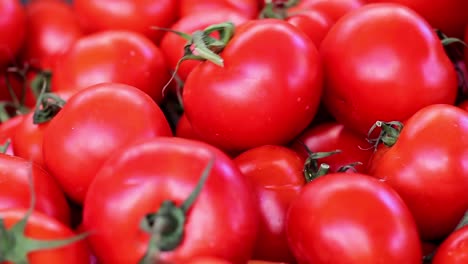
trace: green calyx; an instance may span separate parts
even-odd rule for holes
[[[288,17],[288,9],[297,5],[300,1],[298,0],[289,0],[285,1],[271,0],[265,0],[265,4],[263,10],[260,12],[259,19],[272,18],[284,20]]]
[[[207,179],[214,164],[214,158],[212,158],[204,169],[200,178],[195,188],[186,200],[178,207],[173,201],[167,200],[163,202],[157,212],[146,215],[140,222],[140,228],[144,231],[150,234],[150,239],[147,252],[139,262],[139,264],[154,264],[158,259],[159,252],[164,251],[170,251],[176,248],[183,240],[185,223],[187,214],[199,195]]]
[[[65,101],[58,96],[50,92],[51,73],[47,72],[43,72],[45,73],[38,74],[31,84],[33,91],[37,91],[35,92],[38,93],[34,114],[33,112],[33,124],[39,124],[44,123],[49,121],[64,107]]]
[[[371,128],[368,133],[368,137],[367,141],[373,145],[374,150],[376,150],[379,144],[382,143],[386,146],[389,147],[393,146],[396,142],[404,126],[401,122],[395,121],[389,122],[377,121]],[[370,137],[377,127],[381,129],[379,136],[375,138],[370,138]]]
[[[31,203],[30,207],[23,218],[9,229],[7,229],[3,219],[0,219],[0,263],[7,262],[11,262],[17,264],[29,264],[28,254],[32,252],[63,247],[84,239],[88,236],[88,233],[84,233],[67,239],[51,240],[42,240],[30,238],[25,235],[26,226],[29,218],[33,212],[35,204],[35,198],[33,178],[30,174],[30,181]]]
[[[336,150],[328,152],[312,152],[307,148],[308,153],[309,155],[307,159],[306,160],[303,170],[303,172],[307,182],[309,182],[317,178],[325,175],[329,173],[330,167],[327,163],[323,163],[319,165],[318,160],[327,157],[340,153],[341,153],[341,150]]]

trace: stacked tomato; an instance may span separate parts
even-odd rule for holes
[[[0,239],[0,263],[202,264],[332,263],[363,264],[468,263],[468,148],[468,89],[467,82],[468,0],[170,0],[148,1],[74,0],[72,5],[60,0],[33,0],[23,5],[19,0],[0,0]]]

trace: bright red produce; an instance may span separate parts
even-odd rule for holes
[[[239,167],[242,173],[253,182],[256,188],[257,202],[260,206],[260,223],[259,232],[255,249],[252,258],[264,260],[289,262],[293,263],[295,260],[289,248],[286,235],[286,213],[291,201],[293,201],[305,183],[305,178],[303,172],[305,159],[300,157],[297,153],[285,147],[270,145],[265,145],[259,147],[253,148],[237,156],[234,161]]]
[[[379,263],[383,264],[408,263],[421,263],[422,256],[421,247],[416,225],[409,210],[395,191],[386,184],[366,175],[355,173],[335,173],[318,178],[307,184],[289,208],[287,219],[287,233],[290,245],[299,263]]]
[[[193,132],[193,129],[191,125],[185,115],[183,113],[178,121],[176,128],[175,135],[178,137],[190,139],[200,139],[200,137]]]
[[[249,18],[256,18],[259,9],[258,5],[257,0],[179,0],[179,13],[180,17],[185,17],[197,13],[205,13],[218,12],[219,10],[226,9],[235,11],[248,17]]]
[[[285,21],[274,19],[250,21],[238,27],[235,31],[234,37],[229,41],[220,55],[224,68],[210,61],[206,61],[197,66],[188,77],[184,87],[183,102],[186,115],[195,132],[208,142],[227,150],[243,150],[267,144],[284,144],[291,140],[301,132],[313,119],[318,107],[322,90],[322,70],[319,55],[312,41],[301,31]]]
[[[71,46],[75,42],[83,35],[79,24],[72,9],[64,1],[33,1],[26,6],[28,34],[27,34],[22,56],[25,61],[34,66],[43,69],[52,69],[57,61]]]
[[[9,119],[0,125],[0,145],[3,145],[2,146],[6,144],[8,140],[10,140],[10,144],[7,149],[5,153],[13,156],[13,152],[12,139],[16,132],[16,128],[20,125],[24,117],[24,115],[18,115],[14,117]]]
[[[30,112],[29,114],[25,115],[21,123],[16,127],[15,132],[12,138],[12,143],[13,151],[15,155],[34,162],[41,166],[45,166],[44,165],[42,150],[43,136],[48,123],[36,124],[33,123],[33,116],[34,112]]]
[[[57,179],[68,196],[78,203],[83,202],[89,185],[94,178],[98,170],[109,155],[121,148],[127,146],[137,140],[149,139],[159,136],[171,136],[171,130],[161,110],[151,98],[140,90],[134,87],[122,84],[112,83],[103,83],[86,88],[71,97],[60,112],[51,120],[44,134],[43,147],[43,153],[44,161],[49,172]]]
[[[468,9],[468,1],[464,0],[431,0],[430,3],[425,0],[366,0],[369,2],[387,2],[396,3],[407,6],[415,11],[425,18],[430,23],[432,27],[440,30],[450,37],[463,38],[465,28],[468,23],[468,16],[465,14]]]
[[[119,150],[111,156],[101,168],[90,188],[84,206],[84,217],[83,224],[86,230],[94,230],[93,235],[88,238],[98,259],[104,263],[137,263],[147,250],[151,232],[154,227],[151,223],[158,219],[171,225],[170,231],[163,233],[159,244],[161,248],[159,259],[164,262],[185,263],[192,258],[208,256],[224,259],[235,264],[245,264],[251,256],[257,233],[258,221],[258,208],[253,188],[229,157],[214,147],[204,143],[187,139],[160,137]],[[191,195],[208,164],[212,164],[209,174],[193,204],[187,207],[186,200]],[[166,219],[161,208],[169,210],[167,214],[177,218]],[[176,243],[167,244],[168,235],[175,239]],[[182,215],[176,214],[171,204],[176,205]],[[139,226],[147,226],[148,230]]]
[[[312,9],[313,10],[304,10],[287,18],[286,21],[297,27],[303,31],[313,41],[317,48],[319,48],[323,40],[330,29],[334,22],[330,17],[323,13]]]
[[[40,167],[23,158],[0,154],[0,209],[23,208],[29,208],[30,204],[30,178],[31,173],[34,183],[34,187],[36,198],[35,210],[39,211],[65,224],[69,224],[70,220],[70,211],[63,192],[53,177]]]
[[[443,103],[454,104],[457,93],[457,76],[453,66],[446,54],[440,41],[428,23],[415,12],[404,6],[393,4],[369,4],[350,13],[338,21],[329,32],[322,43],[321,52],[323,59],[326,86],[324,92],[324,102],[330,112],[339,122],[352,129],[365,135],[372,125],[379,120],[383,121],[404,120],[425,106],[437,103]]]
[[[432,262],[432,264],[461,264],[468,263],[468,226],[464,226],[451,234],[442,243],[437,250]]]
[[[313,10],[323,14],[330,18],[334,22],[336,21],[346,14],[364,5],[367,0],[300,0],[298,5],[290,10],[292,12],[300,12],[303,10]]]
[[[24,40],[26,36],[26,17],[24,9],[19,0],[2,0],[0,3],[0,36],[2,36],[0,43],[0,69],[3,69],[3,67],[12,62],[14,62],[16,56],[23,44]]]
[[[333,122],[329,122],[320,124],[307,129],[293,142],[292,149],[299,153],[305,160],[309,155],[307,148],[314,153],[321,152],[331,152],[336,150],[340,150],[340,152],[327,157],[317,159],[318,165],[325,163],[330,166],[330,172],[336,172],[342,167],[358,162],[362,163],[361,165],[357,165],[354,167],[356,171],[364,173],[367,169],[367,165],[370,158],[373,153],[371,146],[366,140],[365,137],[355,133],[346,128],[341,124]]]
[[[468,114],[463,110],[451,105],[438,104],[423,108],[406,121],[403,129],[397,139],[395,144],[389,148],[382,145],[376,153],[370,163],[369,173],[385,182],[396,190],[410,209],[417,223],[422,239],[428,241],[442,239],[451,233],[464,214],[468,206],[468,200],[464,199],[468,188],[468,165],[466,167],[468,143]]]
[[[172,23],[176,21],[178,0],[160,0],[156,1],[140,0],[101,0],[97,1],[93,0],[74,0],[73,4],[76,14],[79,19],[82,26],[88,33],[91,33],[108,30],[126,30],[140,33],[146,36],[153,41],[157,42],[161,39],[163,32],[152,29],[153,26],[162,27],[169,27]]]
[[[77,41],[63,57],[57,65],[53,73],[52,84],[53,91],[70,90],[79,90],[95,84],[106,82],[116,82],[130,85],[138,88],[152,97],[157,102],[162,101],[162,89],[169,79],[169,73],[166,66],[166,62],[160,49],[148,39],[142,35],[134,32],[124,31],[104,31],[106,32],[97,33],[86,36]]]

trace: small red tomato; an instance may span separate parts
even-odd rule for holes
[[[332,19],[325,14],[321,12],[312,9],[310,10],[305,10],[290,16],[285,20],[302,30],[309,38],[313,41],[317,48],[320,48],[321,43],[330,29],[334,22]]]
[[[22,56],[23,60],[36,67],[43,69],[52,69],[57,61],[71,46],[74,42],[78,40],[83,34],[73,11],[64,1],[33,1],[26,6],[28,34],[27,34]]]
[[[15,155],[34,162],[41,166],[44,166],[43,156],[42,151],[43,135],[48,123],[36,124],[33,123],[34,110],[26,115],[16,129],[12,141],[13,151]]]
[[[68,225],[70,221],[70,210],[63,192],[53,177],[36,164],[22,158],[3,154],[0,154],[0,209],[23,208],[29,208],[30,204],[30,174],[33,180],[36,199],[35,210],[39,211],[63,223]]]
[[[260,206],[260,223],[256,246],[252,258],[257,259],[273,261],[294,262],[294,257],[289,248],[286,235],[286,213],[291,201],[293,201],[305,183],[305,178],[303,174],[303,170],[305,159],[301,158],[297,153],[285,147],[270,145],[265,145],[248,150],[235,158],[234,160],[244,175],[256,186],[257,202]]]
[[[160,49],[147,38],[140,34],[128,31],[106,31],[89,35],[78,40],[69,50],[57,64],[53,71],[52,82],[52,91],[73,90],[80,90],[95,84],[107,82],[113,82],[127,84],[138,88],[149,95],[157,102],[162,101],[162,89],[169,79],[169,73],[166,66],[166,62]]]
[[[14,155],[12,143],[12,139],[16,132],[16,128],[21,124],[24,117],[24,115],[18,115],[14,117],[9,119],[0,125],[0,145],[5,145],[9,139],[10,143],[6,151],[6,154],[13,155]]]
[[[12,62],[13,62],[18,52],[22,46],[26,35],[26,17],[24,9],[19,0],[2,0],[0,3],[0,36],[2,36],[0,40],[0,69]]]
[[[464,226],[451,234],[446,238],[438,248],[431,264],[463,264],[468,263],[468,226]]]

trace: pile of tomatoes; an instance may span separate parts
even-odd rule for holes
[[[148,1],[74,0],[71,4],[61,0],[0,0],[0,263],[33,264],[157,264],[297,264],[371,264],[468,263],[468,164],[468,49],[468,0],[158,0]]]

